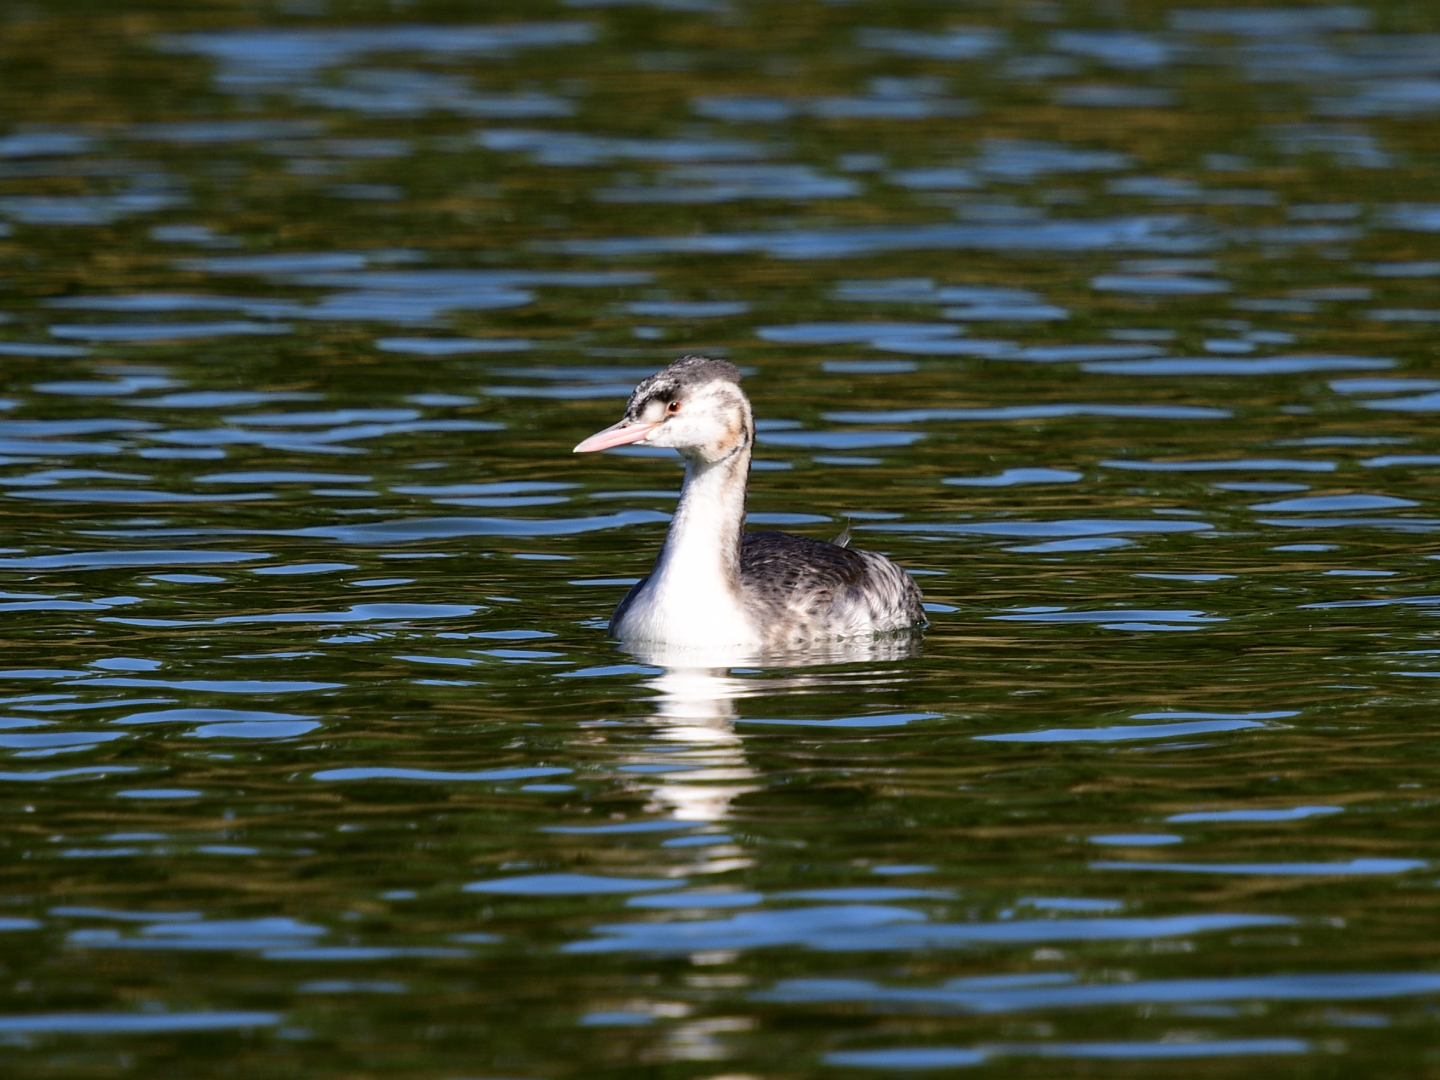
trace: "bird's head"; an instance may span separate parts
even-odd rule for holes
[[[749,403],[739,386],[740,370],[728,362],[689,355],[641,382],[631,395],[622,420],[577,444],[574,453],[592,452],[634,443],[677,449],[684,457],[712,463],[723,460],[749,443],[753,426]]]

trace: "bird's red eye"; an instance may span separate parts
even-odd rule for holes
[[[678,413],[682,407],[679,401],[671,401],[667,407],[667,412],[672,415]]]

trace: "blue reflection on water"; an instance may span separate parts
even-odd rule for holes
[[[1344,808],[1336,806],[1317,805],[1270,809],[1262,808],[1221,811],[1197,811],[1171,815],[1164,820],[1173,823],[1213,823],[1278,822],[1302,820],[1312,817],[1341,813]]]
[[[588,954],[616,952],[684,953],[699,950],[726,950],[798,945],[818,951],[851,951],[959,948],[980,945],[1027,945],[1047,942],[1119,940],[1175,936],[1255,927],[1289,925],[1293,921],[1285,917],[1235,914],[1134,918],[1052,919],[962,923],[931,922],[923,913],[904,908],[859,903],[850,905],[799,908],[739,914],[728,918],[664,923],[601,924],[593,929],[600,937],[564,945],[564,952]]]
[[[543,245],[561,253],[602,257],[667,254],[728,255],[756,252],[780,259],[834,259],[910,250],[983,250],[1013,252],[1149,251],[1182,253],[1208,250],[1212,245],[1210,238],[1187,231],[1183,219],[1158,216],[1007,224],[942,224],[907,226],[872,226],[768,232],[718,233],[696,236],[667,236],[569,240]]]
[[[1059,743],[1070,742],[1106,742],[1168,738],[1185,735],[1213,733],[1260,728],[1266,726],[1258,720],[1236,719],[1217,719],[1215,720],[1191,721],[1159,725],[1126,725],[1096,728],[1061,728],[1036,731],[974,736],[978,741]]]
[[[323,70],[375,52],[415,52],[442,58],[449,56],[503,56],[516,50],[588,43],[595,37],[595,27],[585,22],[536,22],[499,25],[345,27],[309,29],[264,29],[166,35],[157,42],[166,51],[207,56],[218,62],[215,81],[220,89],[238,93],[303,84],[315,78]]]
[[[1166,871],[1181,873],[1198,873],[1279,876],[1331,876],[1378,875],[1403,873],[1427,867],[1428,863],[1423,860],[1387,858],[1358,858],[1343,862],[1249,863],[1148,863],[1096,862],[1090,864],[1093,869]]]
[[[1323,973],[1163,980],[1146,979],[1129,982],[1082,982],[1071,974],[955,979],[934,987],[887,987],[862,979],[787,979],[755,995],[759,1000],[789,1003],[858,1002],[879,1006],[910,1005],[978,1013],[997,1013],[1050,1008],[1094,1008],[1120,1005],[1258,1000],[1287,1001],[1366,1000],[1440,992],[1440,975],[1427,972]]]
[[[521,896],[580,896],[625,894],[679,888],[687,883],[682,879],[660,880],[585,874],[556,873],[532,875],[468,883],[462,891]]]
[[[1136,1042],[1093,1042],[1007,1043],[986,1045],[975,1049],[935,1047],[833,1052],[824,1057],[827,1064],[855,1067],[907,1070],[960,1067],[983,1064],[997,1058],[1022,1056],[1110,1060],[1168,1060],[1219,1057],[1284,1055],[1308,1053],[1312,1047],[1308,1041],[1291,1038],[1256,1038],[1248,1039]]]
[[[37,1035],[58,1034],[81,1035],[154,1034],[199,1031],[223,1031],[275,1026],[282,1021],[282,1014],[273,1012],[216,1010],[172,1013],[61,1013],[0,1016],[0,1034],[21,1035]]]

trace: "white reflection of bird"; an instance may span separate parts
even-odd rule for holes
[[[730,363],[689,355],[642,382],[632,394],[622,420],[576,445],[575,452],[592,452],[634,443],[677,449],[687,461],[679,503],[652,573],[633,587],[616,610],[609,627],[611,635],[627,643],[654,643],[683,648],[742,647],[783,650],[805,643],[886,633],[922,625],[925,620],[919,588],[907,573],[881,554],[848,549],[848,534],[828,543],[781,532],[744,532],[746,493],[755,429],[749,401],[739,386],[740,372]]]

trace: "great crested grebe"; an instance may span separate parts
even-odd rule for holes
[[[750,403],[738,384],[741,376],[734,364],[689,355],[638,384],[620,421],[577,444],[575,452],[592,452],[634,443],[675,449],[686,459],[685,474],[678,505],[652,572],[633,587],[618,606],[609,625],[610,635],[624,642],[660,644],[683,648],[738,646],[771,649],[897,631],[925,624],[921,593],[910,575],[881,554],[848,549],[848,529],[834,544],[776,531],[744,532],[746,495],[755,429]]]

